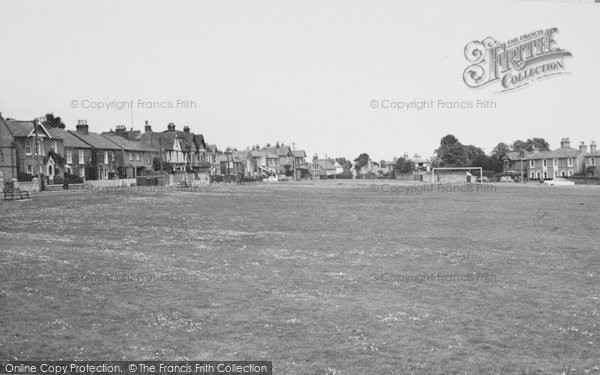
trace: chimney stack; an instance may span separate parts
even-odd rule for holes
[[[184,126],[183,129],[184,133],[189,134],[190,132],[190,127],[188,126]]]
[[[168,125],[167,130],[170,132],[174,132],[175,130],[175,124],[172,122],[171,121]]]
[[[78,120],[78,122],[76,126],[76,131],[83,134],[88,134],[88,127],[87,120]]]
[[[561,148],[570,148],[570,143],[569,138],[562,138],[561,141]]]
[[[145,132],[150,132],[152,131],[151,127],[148,122],[148,120],[146,120],[145,123]]]
[[[591,153],[596,152],[596,145],[595,141],[592,140],[590,146],[590,151]]]
[[[125,125],[117,125],[115,128],[115,133],[118,135],[124,134],[126,132],[126,128]]]
[[[579,147],[580,148],[580,152],[585,153],[587,152],[587,147],[583,141],[582,141]]]

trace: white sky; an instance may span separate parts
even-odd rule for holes
[[[236,147],[279,141],[305,149],[308,155],[356,157],[365,151],[378,161],[405,153],[431,155],[443,136],[451,132],[463,143],[478,145],[488,152],[499,142],[543,136],[555,149],[562,137],[570,137],[572,145],[600,139],[598,89],[600,85],[600,3],[507,0],[341,1],[221,0],[199,1],[0,1],[0,110],[6,118],[30,119],[51,112],[63,118],[68,128],[74,128],[77,119],[87,119],[92,131],[106,131],[121,123],[131,127],[132,111],[71,109],[70,100],[195,100],[197,109],[138,109],[133,110],[134,128],[143,130],[143,120],[149,120],[155,130],[164,130],[171,120],[181,129],[185,125],[204,135],[207,142]],[[565,60],[571,74],[543,80],[516,92],[497,94],[497,86],[474,90],[463,84],[462,73],[468,64],[463,54],[466,43],[490,36],[503,41],[537,30],[558,26],[558,46],[571,51],[575,57]],[[410,112],[369,108],[372,100],[496,100],[496,110],[458,110]]]

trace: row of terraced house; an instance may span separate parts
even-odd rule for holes
[[[70,179],[91,180],[128,179],[155,174],[157,170],[165,170],[173,173],[184,172],[224,179],[276,179],[281,175],[303,177],[309,173],[305,152],[283,144],[249,147],[244,150],[230,149],[221,150],[216,145],[205,143],[203,135],[192,133],[187,125],[178,131],[172,122],[162,131],[154,131],[146,120],[144,131],[129,129],[122,125],[108,132],[98,133],[90,131],[87,120],[79,120],[75,130],[45,127],[41,122],[4,119],[0,113],[0,178],[27,181],[41,174],[50,183]]]
[[[531,180],[544,180],[558,178],[575,176],[596,177],[600,177],[600,153],[597,149],[595,141],[591,141],[589,147],[582,141],[578,148],[571,147],[569,138],[562,138],[560,148],[549,151],[535,151],[527,153],[513,152],[506,153],[502,158],[504,164],[503,173],[519,176],[522,174]]]

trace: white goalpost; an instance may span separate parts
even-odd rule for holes
[[[470,171],[474,170],[478,170],[479,174],[480,182],[483,182],[483,171],[482,167],[440,167],[436,168],[432,168],[432,183],[436,183],[436,171],[465,171],[465,183],[467,180],[466,176],[472,175],[470,173]],[[439,177],[440,173],[438,173],[438,180],[439,182]]]

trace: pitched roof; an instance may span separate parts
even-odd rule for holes
[[[583,153],[580,150],[568,147],[564,147],[551,151],[546,151],[534,153],[526,155],[524,159],[530,160],[533,159],[540,159],[563,158],[576,157]]]
[[[78,131],[69,131],[69,133],[73,135],[94,148],[98,149],[117,150],[121,150],[121,148],[103,136],[97,133],[91,132],[86,133]]]
[[[163,132],[145,132],[138,140],[146,145],[150,145],[154,147],[158,147],[164,150],[173,150],[175,138],[177,138],[182,150],[187,152],[196,150],[196,147],[194,143],[194,138],[193,134],[180,131],[167,131]]]
[[[330,159],[318,159],[317,162],[321,168],[328,170],[335,170],[337,166],[336,165],[335,161]]]
[[[138,141],[131,141],[120,136],[107,134],[101,135],[117,145],[118,147],[123,149],[127,151],[138,151],[145,152],[143,151],[154,152],[159,152],[159,149],[156,147],[148,145]]]
[[[20,137],[26,137],[30,135],[34,128],[34,124],[33,121],[11,120],[5,120],[6,123],[11,133],[15,138]],[[38,126],[40,128],[45,132],[49,134],[49,133],[45,126],[40,123]]]
[[[54,138],[63,139],[63,146],[69,148],[76,148],[87,149],[91,148],[90,146],[64,129],[58,128],[49,128],[48,131]]]

